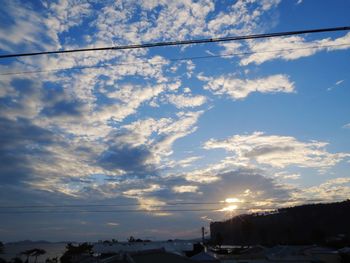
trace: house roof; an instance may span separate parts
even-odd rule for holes
[[[220,261],[211,255],[203,251],[191,257],[192,260],[204,262],[220,262]]]
[[[158,251],[151,253],[142,253],[136,254],[131,256],[135,263],[150,263],[148,262],[157,263],[165,263],[163,262],[170,263],[190,263],[197,262],[182,256],[167,252],[163,251]]]

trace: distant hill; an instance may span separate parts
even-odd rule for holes
[[[21,245],[36,244],[43,244],[43,243],[47,244],[51,243],[51,242],[44,240],[39,240],[35,241],[29,240],[21,240],[23,241],[9,242],[5,243],[8,245]]]
[[[247,245],[260,244],[265,245],[288,244],[301,245],[310,244],[345,245],[349,245],[350,235],[350,200],[341,202],[322,204],[310,204],[280,209],[274,212],[259,214],[247,214],[234,217],[226,221],[220,222],[214,222],[210,224],[211,239],[213,243],[218,243],[240,245]]]

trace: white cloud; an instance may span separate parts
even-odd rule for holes
[[[298,173],[291,173],[283,172],[279,172],[274,174],[274,177],[278,178],[287,179],[295,180],[300,178],[302,176]]]
[[[134,146],[145,145],[151,145],[154,141],[154,137],[151,135],[158,134],[162,134],[162,130],[167,126],[171,124],[174,120],[170,118],[162,118],[158,119],[148,118],[146,119],[142,119],[123,126],[120,128],[128,131],[117,137],[118,141],[129,144]]]
[[[13,20],[9,31],[9,28],[0,28],[0,47],[5,50],[12,51],[19,47],[23,50],[38,50],[38,48],[42,50],[51,50],[61,48],[59,34],[63,32],[69,31],[69,29],[82,23],[85,18],[89,17],[92,13],[92,8],[90,4],[85,1],[76,0],[68,1],[64,0],[56,3],[52,2],[45,2],[41,3],[45,6],[45,12],[39,12],[34,6],[29,3],[24,4],[17,1],[8,1],[3,3],[7,6],[5,8]]]
[[[148,101],[157,96],[161,93],[165,91],[167,85],[157,85],[149,87],[145,87],[129,85],[124,85],[119,89],[115,91],[105,94],[110,98],[120,101],[120,103],[109,105],[104,106],[99,110],[94,113],[94,118],[107,121],[107,120],[112,119],[118,121],[122,121],[126,117],[130,115],[135,113],[138,107],[140,107],[142,103]]]
[[[123,194],[127,197],[134,198],[138,201],[139,205],[138,209],[143,210],[150,211],[150,214],[154,216],[168,216],[172,214],[168,212],[160,212],[162,211],[157,212],[157,210],[161,210],[161,207],[166,205],[167,203],[149,195],[160,190],[163,190],[161,186],[157,184],[153,184],[148,187],[149,188],[131,189],[123,192]]]
[[[204,157],[200,156],[193,156],[189,157],[182,159],[178,161],[175,160],[171,160],[166,163],[166,166],[169,168],[186,168],[192,166],[192,164],[198,160],[202,159]]]
[[[19,4],[17,1],[9,1],[1,3],[4,5],[3,7],[13,20],[12,24],[8,27],[0,27],[0,48],[9,51],[14,52],[19,45],[24,44],[21,48],[21,50],[29,50],[30,48],[37,47],[48,50],[51,48],[56,48],[60,46],[57,40],[51,39],[46,36],[47,30],[50,30],[42,23],[42,19],[39,13],[36,12],[28,5]],[[44,38],[47,41],[43,41]]]
[[[181,167],[187,167],[189,166],[194,162],[203,158],[204,157],[196,156],[191,156],[193,157],[189,157],[181,160],[176,163],[176,165],[180,166]]]
[[[192,133],[197,129],[196,124],[203,111],[199,111],[197,112],[182,112],[178,113],[178,120],[172,123],[161,129],[160,128],[160,133],[166,135],[163,138],[152,145],[152,150],[158,158],[159,162],[161,159],[161,157],[165,157],[171,155],[173,152],[171,147],[175,141]]]
[[[49,2],[47,7],[50,11],[50,15],[45,21],[48,27],[55,32],[60,32],[58,33],[64,32],[75,26],[81,24],[85,17],[89,17],[92,13],[92,7],[88,2],[79,0],[75,0],[71,1],[64,0],[56,3],[54,2]]]
[[[164,162],[168,163],[166,157],[170,156],[173,152],[172,147],[175,141],[192,133],[197,129],[196,124],[203,111],[196,112],[182,112],[178,113],[176,118],[162,118],[157,120],[152,118],[142,119],[144,120],[138,120],[127,125],[122,126],[120,130],[121,134],[117,133],[116,137],[113,132],[110,137],[115,141],[125,144],[125,143],[134,146],[145,145],[150,151],[154,157],[153,161],[156,163]],[[188,165],[200,157],[193,157],[181,161],[176,164],[184,167]],[[170,162],[165,166],[175,166],[174,162]]]
[[[311,41],[306,41],[304,37],[299,36],[295,36],[276,38],[272,38],[265,40],[260,40],[256,41],[254,40],[248,41],[249,50],[256,53],[247,56],[243,56],[240,62],[241,65],[245,66],[249,64],[254,63],[258,65],[271,60],[277,59],[290,60],[294,60],[303,57],[307,57],[321,51],[330,51],[346,49],[350,48],[349,42],[350,40],[350,33],[347,33],[345,36],[334,39],[327,38],[319,40]]]
[[[123,192],[124,195],[130,197],[134,197],[134,198],[142,196],[147,193],[149,193],[161,190],[162,189],[160,185],[156,184],[152,184],[147,188],[134,189],[130,189],[128,190]]]
[[[107,222],[106,225],[109,226],[113,227],[118,226],[119,226],[119,223],[115,222]]]
[[[344,82],[344,80],[340,80],[336,82],[335,85],[339,85]]]
[[[142,198],[138,198],[139,205],[139,209],[142,210],[150,211],[150,215],[155,216],[168,216],[173,215],[169,212],[165,212],[159,211],[159,212],[156,210],[162,210],[161,206],[165,206],[166,204],[166,202],[165,202],[153,197],[140,197]]]
[[[244,34],[251,33],[252,30],[257,28],[261,20],[262,15],[275,7],[279,4],[280,0],[249,1],[245,1],[239,0],[232,5],[227,12],[221,12],[216,15],[216,17],[208,22],[208,28],[211,33],[215,33],[221,35],[231,35]],[[233,28],[232,25],[236,25]]]
[[[292,192],[293,198],[300,198],[308,200],[309,199],[315,199],[315,198],[327,201],[339,201],[349,199],[350,187],[350,177],[339,177],[337,178],[331,179],[319,185],[303,188],[299,190],[301,191]]]
[[[344,125],[343,128],[348,129],[350,129],[350,123],[348,123]]]
[[[198,76],[199,79],[208,83],[203,87],[206,89],[217,95],[227,95],[234,99],[243,99],[253,92],[268,93],[275,93],[279,92],[286,93],[291,93],[295,91],[294,87],[294,83],[289,80],[288,76],[279,74],[280,75],[274,75],[263,78],[253,79],[240,79],[236,78],[231,75],[224,75],[217,77],[208,77],[201,75]]]
[[[190,1],[154,2],[126,1],[122,3],[116,3],[110,6],[102,8],[95,23],[99,31],[97,36],[100,41],[109,42],[130,43],[149,42],[158,39],[183,39],[187,36],[196,36],[204,34],[206,26],[206,18],[209,12],[214,11],[214,4],[209,0],[203,0],[195,2]],[[156,8],[160,8],[158,15],[150,20],[148,16],[142,15],[138,21],[133,21],[133,15],[136,8],[140,8],[145,14],[150,12]],[[119,26],[115,26],[117,22]]]
[[[193,171],[185,173],[184,176],[187,181],[192,182],[204,184],[211,184],[222,179],[213,172],[214,169],[209,169],[212,167],[205,169],[200,169]]]
[[[350,153],[331,153],[326,150],[328,143],[316,141],[304,142],[299,141],[295,138],[290,136],[266,135],[261,132],[255,132],[249,135],[235,135],[223,140],[219,140],[211,139],[204,144],[204,149],[224,149],[228,152],[233,153],[237,161],[244,162],[248,164],[254,161],[260,164],[267,165],[278,168],[284,168],[291,165],[302,167],[309,167],[323,169],[332,167],[344,159],[350,157]]]
[[[190,108],[197,107],[203,105],[206,101],[207,100],[205,96],[199,95],[195,96],[182,94],[174,95],[176,94],[171,94],[167,96],[169,102],[173,104],[178,108],[181,109],[181,108],[192,107]]]
[[[341,80],[337,81],[334,85],[334,86],[327,88],[327,91],[330,91],[334,89],[338,86],[344,82],[344,80]]]
[[[225,43],[222,43],[219,45],[225,49],[219,53],[224,56],[227,55],[230,57],[229,55],[230,55],[241,52],[241,50],[242,44],[237,42],[229,42]],[[212,55],[216,55],[214,54],[209,54]]]
[[[187,70],[186,74],[189,79],[192,75],[196,66],[195,65],[191,60],[187,60],[189,61],[186,61],[186,70]]]
[[[176,193],[192,193],[197,192],[198,188],[198,186],[190,185],[182,185],[180,186],[175,186],[171,189]]]
[[[185,87],[184,89],[184,93],[191,93],[191,89],[189,87]]]

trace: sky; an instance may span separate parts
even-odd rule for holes
[[[155,240],[200,237],[200,229],[214,220],[224,220],[241,213],[262,211],[266,209],[312,202],[316,199],[329,202],[348,199],[350,191],[350,32],[343,31],[244,41],[113,51],[86,52],[0,59],[0,237],[4,242],[28,239],[56,241],[62,240],[93,241],[113,238],[124,241],[131,235]],[[345,0],[314,1],[310,0],[241,0],[235,1],[189,0],[163,1],[149,0],[91,1],[87,0],[33,1],[3,0],[0,12],[0,54],[58,50],[231,36],[343,26],[350,26],[350,2]],[[110,212],[117,209],[137,210],[137,212]],[[164,211],[164,209],[191,210],[212,210],[208,211]],[[86,213],[81,210],[105,211]],[[22,213],[30,211],[42,213]]]

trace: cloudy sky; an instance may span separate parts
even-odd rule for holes
[[[313,199],[332,201],[349,198],[350,188],[350,59],[350,33],[345,31],[236,42],[147,49],[76,53],[0,60],[0,213],[0,236],[3,241],[27,239],[66,240],[92,240],[112,238],[124,240],[130,235],[152,239],[200,237],[200,226],[207,226],[211,220],[221,220],[253,208],[258,209],[309,202]],[[350,25],[350,2],[345,0],[304,1],[256,0],[221,1],[203,0],[160,1],[146,0],[95,1],[91,0],[33,1],[1,0],[0,21],[0,54],[121,45],[298,30]],[[192,210],[210,209],[214,211],[168,212],[163,209]],[[119,209],[138,210],[138,212],[114,213],[107,211]],[[46,213],[6,213],[25,211],[50,212]],[[81,210],[91,210],[104,212],[82,213]],[[82,208],[74,205],[91,205]],[[232,203],[222,202],[229,198]]]

